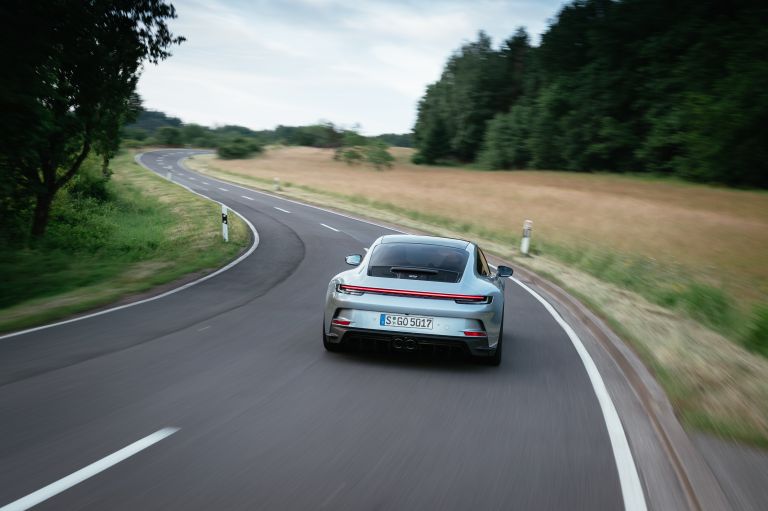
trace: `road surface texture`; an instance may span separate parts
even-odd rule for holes
[[[91,509],[95,510],[174,509],[470,509],[599,510],[684,508],[683,500],[660,500],[648,491],[650,470],[640,477],[647,496],[629,495],[636,472],[633,458],[622,455],[620,441],[628,442],[620,423],[611,426],[585,363],[563,327],[536,297],[514,282],[508,283],[503,362],[498,369],[455,359],[413,358],[355,353],[327,354],[321,343],[322,306],[328,279],[347,267],[342,256],[361,252],[390,229],[232,185],[190,172],[179,161],[196,151],[170,149],[142,154],[140,163],[243,214],[258,230],[258,247],[238,264],[208,280],[156,300],[0,340],[0,509]],[[647,448],[630,443],[636,459]],[[659,468],[660,479],[674,479]]]

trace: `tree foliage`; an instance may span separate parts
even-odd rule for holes
[[[449,58],[439,81],[428,86],[418,108],[414,137],[418,153],[415,160],[430,163],[447,160],[478,163],[494,169],[526,168],[664,173],[694,180],[739,185],[768,187],[768,66],[768,4],[757,0],[721,2],[714,0],[577,0],[563,7],[535,48],[521,28],[495,50],[483,32]]]
[[[217,155],[223,159],[246,159],[258,153],[262,152],[263,148],[256,140],[242,137],[236,137],[221,144],[217,149]]]
[[[168,48],[184,39],[172,35],[165,22],[176,16],[173,6],[160,0],[117,0],[113,2],[53,0],[42,2],[31,2],[24,0],[4,0],[0,5],[0,18],[5,21],[0,37],[3,64],[7,71],[0,75],[0,108],[5,116],[0,126],[0,181],[12,182],[15,194],[11,200],[16,208],[32,207],[32,236],[42,236],[47,225],[51,204],[57,192],[75,176],[90,153],[94,151],[106,160],[114,154],[119,142],[119,129],[138,109],[138,101],[134,92],[143,62],[156,63],[169,56]],[[10,201],[6,195],[2,202],[7,205]],[[1,191],[6,194],[10,192],[5,186]]]

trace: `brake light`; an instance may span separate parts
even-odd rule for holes
[[[487,337],[487,333],[483,331],[478,331],[468,330],[463,332],[465,336],[472,337]]]
[[[336,318],[332,320],[332,324],[334,325],[343,326],[349,326],[351,323],[351,321],[346,319],[340,318]]]
[[[454,300],[459,303],[490,303],[492,297],[488,296],[430,292],[409,290],[401,290],[360,286],[340,284],[337,288],[339,292],[358,295],[365,293],[399,296],[440,299]]]

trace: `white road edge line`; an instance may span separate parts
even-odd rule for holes
[[[626,511],[645,511],[647,506],[637,470],[627,439],[618,414],[597,368],[580,339],[570,326],[544,298],[514,277],[509,277],[538,300],[565,331],[578,353],[590,379],[606,423],[619,476]],[[258,234],[252,223],[235,211],[250,227],[255,237],[255,242],[249,250],[239,258],[223,268],[198,280],[155,297],[76,318],[1,336],[0,340],[7,338],[80,320],[154,300],[182,290],[213,277],[234,266],[250,255],[257,248],[259,241]],[[226,183],[237,188],[264,195],[302,206],[307,207],[359,222],[379,227],[391,231],[407,234],[407,232],[359,218],[256,190],[232,183]],[[194,191],[184,185],[173,181],[191,192],[204,197],[214,202],[221,203]],[[189,171],[181,157],[178,161],[179,166]],[[141,165],[140,159],[144,152],[136,155],[135,160]],[[226,182],[214,178],[216,182],[224,184]]]
[[[74,318],[11,333],[0,336],[0,340],[14,337],[94,317],[157,300],[199,284],[224,272],[235,266],[247,258],[255,251],[259,244],[260,240],[258,232],[255,227],[248,219],[229,206],[227,207],[243,220],[250,229],[254,237],[254,241],[250,248],[239,257],[225,266],[203,277],[158,295],[134,302],[114,307]],[[193,190],[187,186],[176,181],[171,181],[194,194],[202,197],[220,205],[224,204],[209,197]],[[150,168],[141,163],[140,159],[142,155],[147,153],[140,153],[135,156],[135,162],[153,172]]]
[[[263,191],[250,188],[232,182],[226,181],[206,175],[210,179],[215,182],[228,185],[249,192],[264,195],[271,198],[280,200],[300,206],[325,212],[337,216],[379,227],[386,230],[404,234],[408,234],[408,232],[384,225],[368,220],[357,218],[353,216],[297,201]],[[186,166],[183,159],[178,161],[178,165],[182,168],[190,172],[196,172]],[[198,153],[201,154],[211,154],[209,153]]]
[[[136,454],[177,432],[179,428],[167,427],[155,432],[73,473],[7,505],[0,507],[0,511],[24,511],[98,474]]]
[[[291,212],[285,209],[278,207],[275,206],[274,209],[278,210],[285,213],[291,213]]]
[[[326,228],[336,232],[340,232],[340,230],[330,226],[323,223],[320,223],[320,225]]]
[[[253,198],[248,196],[242,195],[241,196],[241,197],[252,201],[256,199]]]
[[[600,374],[577,334],[559,315],[555,309],[540,295],[515,278],[510,278],[535,297],[555,319],[562,327],[575,347],[587,372],[599,403],[608,431],[620,481],[623,499],[626,511],[645,511],[647,507],[636,466],[629,447],[625,432],[619,418],[618,414]],[[252,189],[233,183],[227,183],[231,186],[306,207],[326,212],[341,217],[379,227],[390,231],[408,234],[408,232],[320,207],[307,204],[262,191]],[[179,165],[189,171],[182,159]],[[217,182],[225,182],[214,178]]]
[[[647,507],[642,486],[628,441],[618,413],[602,378],[594,362],[577,334],[548,301],[528,286],[516,278],[508,277],[533,296],[550,314],[567,334],[582,361],[595,393],[602,412],[609,436],[620,482],[625,511],[646,511]]]

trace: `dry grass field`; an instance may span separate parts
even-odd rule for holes
[[[768,194],[710,187],[673,181],[614,175],[532,171],[499,172],[411,165],[410,150],[393,148],[397,161],[392,169],[381,171],[334,161],[330,150],[294,147],[270,149],[262,156],[247,160],[221,160],[212,156],[197,157],[188,164],[198,171],[267,190],[276,176],[281,180],[284,195],[442,235],[470,237],[479,241],[488,250],[554,279],[590,305],[629,341],[664,386],[681,418],[690,426],[761,445],[768,445],[768,359],[741,346],[744,331],[750,328],[752,306],[768,303]],[[536,258],[521,258],[515,251],[525,218],[533,219]]]
[[[248,160],[216,161],[216,166],[222,170],[264,179],[279,177],[282,181],[310,187],[317,190],[358,196],[481,226],[488,230],[517,236],[526,217],[534,220],[534,242],[544,247],[549,244],[594,252],[608,252],[647,258],[684,269],[711,284],[724,287],[744,301],[765,301],[768,296],[768,194],[715,188],[668,181],[645,180],[617,175],[519,171],[513,172],[474,171],[454,168],[418,166],[408,163],[411,149],[393,148],[398,163],[390,170],[378,171],[362,166],[350,166],[332,160],[331,150],[300,147],[270,149],[264,156]]]

